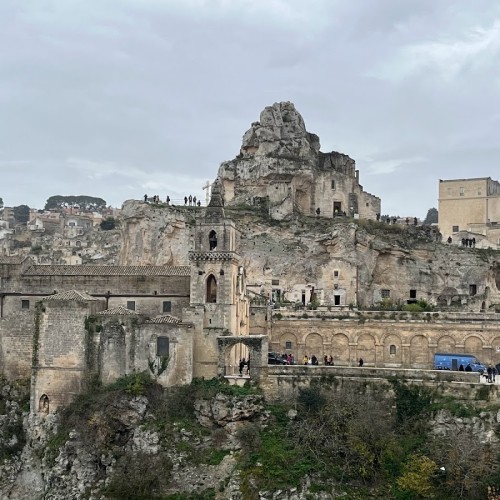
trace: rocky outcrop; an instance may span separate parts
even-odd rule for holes
[[[188,251],[191,250],[192,240],[190,225],[194,223],[194,215],[201,215],[201,209],[194,207],[157,206],[137,201],[131,200],[124,203],[120,220],[122,246],[120,251],[119,260],[121,265],[171,265],[175,266],[188,265]]]
[[[345,212],[351,215],[356,213],[368,218],[375,218],[375,214],[380,212],[380,199],[364,192],[359,183],[354,161],[346,155],[337,152],[321,153],[319,137],[307,131],[302,117],[291,102],[280,102],[267,107],[261,112],[259,121],[252,123],[251,128],[244,134],[240,154],[234,159],[221,164],[217,175],[224,185],[226,203],[234,205],[243,205],[257,206],[267,212],[274,219],[283,219],[297,213],[312,215],[316,214],[331,218],[334,213],[341,214]]]
[[[265,108],[260,115],[260,121],[252,123],[251,128],[244,134],[241,149],[242,158],[261,156],[272,156],[292,159],[313,160],[317,158],[320,147],[319,137],[314,134],[307,132],[303,118],[291,102],[281,102]]]

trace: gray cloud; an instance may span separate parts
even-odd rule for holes
[[[102,197],[115,206],[132,197],[139,198],[145,193],[182,197],[187,191],[202,197],[201,183],[216,176],[218,164],[237,155],[243,134],[265,106],[281,100],[292,100],[303,115],[309,130],[320,135],[323,151],[339,150],[356,159],[364,189],[382,197],[384,213],[424,216],[428,208],[437,205],[438,179],[496,175],[500,154],[496,138],[500,117],[499,95],[500,7],[490,1],[381,0],[376,2],[315,0],[110,0],[106,2],[66,0],[4,0],[0,4],[0,195],[8,205],[24,203],[40,207],[52,194],[88,194]]]

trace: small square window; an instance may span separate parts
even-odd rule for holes
[[[127,301],[127,309],[134,311],[135,311],[136,305],[135,301]]]
[[[25,299],[21,300],[21,308],[24,309],[29,309],[30,307],[30,301]]]
[[[452,232],[455,232],[453,233],[459,232],[459,226],[452,226]]]
[[[164,301],[163,304],[163,311],[164,313],[168,313],[171,312],[172,306],[171,301]]]
[[[477,286],[476,284],[473,284],[469,285],[469,295],[472,296],[476,295],[477,293]]]
[[[290,341],[286,341],[285,344],[285,349],[289,350],[292,349],[292,342]]]
[[[459,195],[462,196],[464,196],[465,192],[465,191],[464,187],[460,187]]]
[[[339,277],[339,270],[334,270],[333,273],[334,277],[337,278]]]
[[[382,289],[381,292],[381,297],[384,298],[390,298],[390,290],[388,289]]]
[[[416,299],[417,297],[417,290],[413,289],[410,289],[410,299]]]
[[[158,337],[157,340],[156,350],[156,354],[157,356],[168,357],[169,355],[169,338],[167,337]]]
[[[274,286],[276,286],[274,285],[279,286],[279,280],[277,279],[273,279],[272,281],[272,285]]]

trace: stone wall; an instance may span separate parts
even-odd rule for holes
[[[461,323],[442,320],[415,320],[403,321],[347,318],[343,320],[327,318],[328,312],[316,318],[288,318],[284,316],[279,320],[273,320],[269,340],[271,351],[292,353],[299,364],[305,355],[310,356],[315,355],[322,362],[324,356],[333,356],[335,365],[348,366],[356,366],[361,357],[366,366],[416,368],[429,369],[433,367],[433,355],[438,352],[474,354],[483,364],[496,364],[500,362],[500,329],[497,314],[480,316],[482,321],[473,321],[464,314]],[[306,316],[314,312],[303,311]],[[292,349],[286,348],[288,342]],[[487,322],[489,316],[491,321]]]
[[[103,303],[99,301],[53,300],[44,300],[38,307],[36,323],[36,329],[33,340],[34,345],[31,396],[31,412],[43,410],[43,400],[46,396],[48,406],[51,412],[62,406],[69,404],[76,395],[80,393],[88,371],[87,358],[88,342],[88,333],[86,329],[86,318],[96,313],[103,308]]]
[[[392,392],[391,380],[398,380],[413,384],[423,385],[433,389],[441,396],[452,396],[459,400],[475,401],[478,406],[487,402],[500,400],[500,385],[487,385],[479,383],[479,374],[475,373],[397,369],[328,367],[316,366],[281,366],[275,365],[263,369],[260,384],[266,397],[272,400],[285,400],[296,396],[300,388],[309,387],[312,381],[316,381],[336,391],[345,387],[356,387],[363,391]]]

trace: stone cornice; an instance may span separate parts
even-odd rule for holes
[[[199,252],[193,251],[189,253],[189,260],[194,262],[203,261],[229,261],[236,260],[239,256],[234,252],[229,251],[227,252],[212,251],[206,252]]]

